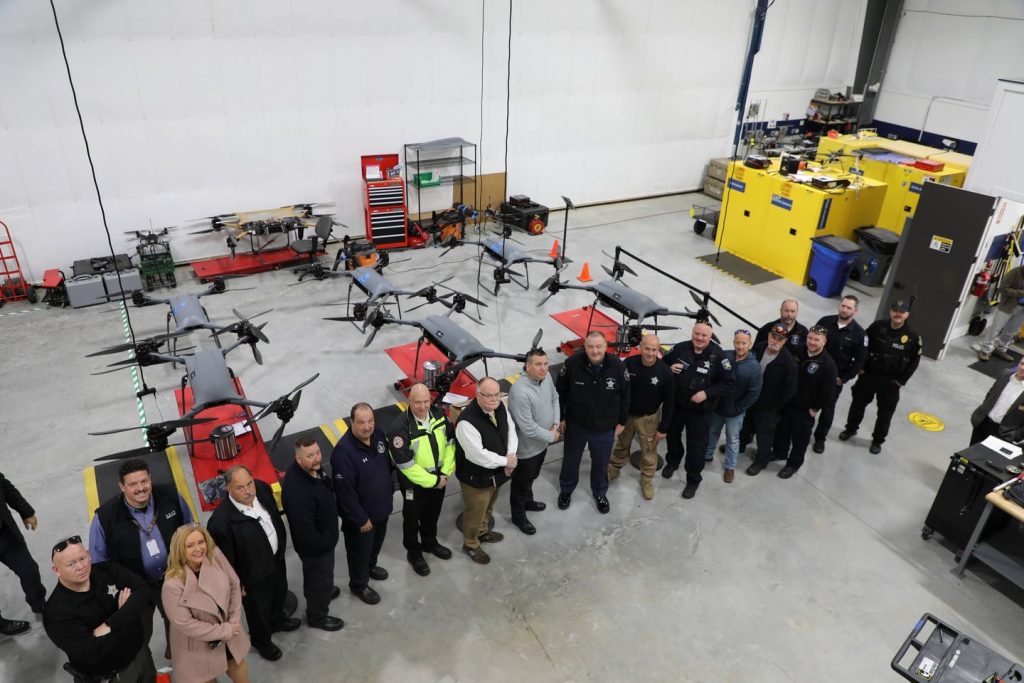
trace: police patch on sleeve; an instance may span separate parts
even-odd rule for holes
[[[728,358],[723,358],[721,362],[721,365],[723,369],[728,371],[731,370],[731,364]]]
[[[402,436],[397,435],[393,437],[392,444],[395,448],[399,449],[403,448],[405,442]]]

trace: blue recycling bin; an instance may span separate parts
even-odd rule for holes
[[[831,298],[841,293],[847,281],[852,265],[856,261],[861,250],[860,246],[850,240],[832,235],[812,238],[812,257],[807,288],[826,298]]]

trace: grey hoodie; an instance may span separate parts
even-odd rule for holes
[[[559,399],[550,375],[546,375],[540,383],[532,379],[524,372],[510,388],[508,396],[508,408],[516,427],[519,444],[517,456],[522,460],[538,455],[557,439],[557,434],[550,429],[559,422]]]

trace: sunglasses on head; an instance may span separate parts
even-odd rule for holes
[[[827,336],[828,332],[826,328],[819,326],[814,326],[809,328],[809,332],[812,332],[826,336]]]
[[[66,550],[69,545],[82,545],[82,538],[78,535],[72,535],[60,541],[54,545],[52,549],[51,558],[58,552]]]
[[[737,334],[744,334],[748,336],[752,335],[751,334],[749,330],[745,329],[738,329],[734,331],[734,335]]]

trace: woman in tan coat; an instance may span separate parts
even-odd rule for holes
[[[241,624],[241,591],[238,577],[205,528],[197,523],[179,527],[172,537],[168,551],[168,563],[162,590],[162,600],[170,625],[170,645],[173,663],[173,680],[177,683],[203,683],[214,680],[225,671],[234,683],[249,683],[247,664],[244,659],[250,648],[250,641]]]

